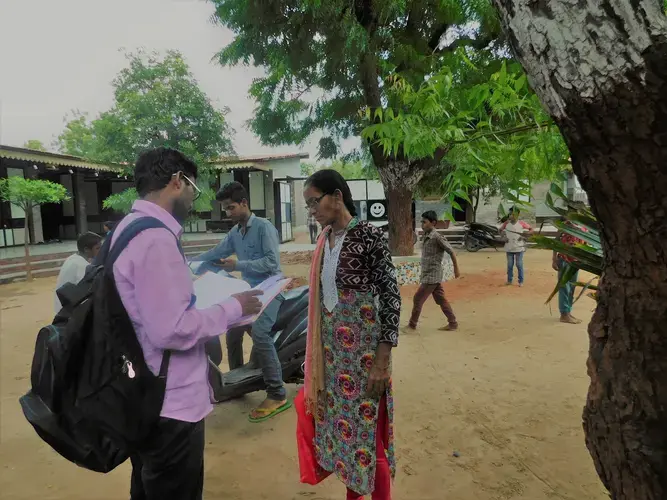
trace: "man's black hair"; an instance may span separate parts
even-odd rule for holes
[[[422,215],[422,219],[427,220],[432,223],[433,223],[437,222],[438,218],[436,212],[432,210],[431,210],[424,212]]]
[[[230,200],[235,203],[240,204],[244,199],[250,204],[249,196],[245,188],[241,183],[235,181],[226,184],[217,192],[216,196],[216,200],[220,202],[226,200]]]
[[[102,241],[102,237],[95,233],[91,232],[87,232],[79,236],[77,240],[77,248],[80,253],[84,253],[85,250],[92,249],[96,245]]]
[[[134,173],[135,187],[139,196],[142,198],[151,193],[165,188],[171,180],[175,174],[181,172],[195,183],[197,176],[197,165],[182,153],[174,149],[161,147],[145,151],[141,153],[136,163]]]

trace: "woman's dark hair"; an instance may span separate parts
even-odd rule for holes
[[[235,203],[240,204],[244,199],[249,203],[249,196],[244,186],[240,183],[235,181],[226,184],[217,192],[216,196],[216,200],[220,202],[226,200],[230,200]]]
[[[424,212],[422,215],[422,219],[427,220],[432,223],[433,223],[437,222],[438,218],[436,212],[432,210],[431,210]]]
[[[79,236],[77,240],[77,250],[81,253],[88,249],[92,249],[96,245],[102,241],[102,237],[92,232],[88,232]]]
[[[344,204],[352,216],[356,216],[357,213],[350,189],[348,184],[340,173],[332,169],[323,169],[315,172],[305,181],[305,186],[311,186],[318,190],[325,195],[332,195],[339,190],[342,194]]]
[[[152,192],[158,191],[166,187],[174,175],[181,171],[195,183],[197,176],[197,167],[195,163],[179,151],[173,149],[160,147],[143,152],[139,157],[136,163],[134,175],[135,185],[138,195],[142,198]]]

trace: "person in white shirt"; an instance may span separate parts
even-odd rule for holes
[[[507,255],[507,286],[512,285],[513,279],[513,271],[515,264],[517,269],[519,286],[523,286],[524,278],[523,255],[526,249],[526,238],[534,233],[531,226],[524,221],[519,219],[520,211],[517,207],[512,207],[509,212],[509,218],[500,228],[501,234],[507,239],[504,248]]]
[[[56,283],[56,291],[65,284],[70,283],[76,284],[85,276],[86,268],[99,251],[102,243],[102,238],[98,235],[92,232],[88,232],[78,237],[77,244],[78,253],[72,255],[66,259],[61,268]],[[54,294],[54,307],[56,315],[61,310],[62,306],[56,292]]]

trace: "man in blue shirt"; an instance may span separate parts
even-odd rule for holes
[[[194,261],[204,261],[205,265],[211,262],[229,272],[239,271],[245,281],[254,287],[267,279],[280,273],[279,238],[277,230],[269,220],[255,216],[250,210],[247,191],[239,182],[233,182],[221,187],[216,197],[228,215],[236,224],[221,243],[215,248],[197,257]],[[252,422],[264,421],[289,408],[284,387],[280,362],[270,332],[277,318],[278,312],[283,301],[283,295],[278,295],[265,309],[258,319],[253,323],[251,333],[254,345],[253,351],[262,370],[264,380],[267,390],[267,399],[249,415]],[[231,370],[243,365],[242,342],[245,328],[229,330],[226,337],[228,355]]]

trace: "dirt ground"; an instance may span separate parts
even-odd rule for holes
[[[586,327],[559,324],[555,303],[552,311],[542,303],[556,281],[548,252],[529,251],[526,256],[526,286],[504,288],[504,254],[492,252],[461,253],[459,257],[463,278],[445,285],[462,327],[455,334],[436,331],[445,321],[432,301],[425,307],[419,332],[402,336],[394,355],[394,374],[398,470],[394,493],[394,500],[484,500],[607,499],[586,449],[581,426],[581,414],[588,383],[585,364],[587,344]],[[45,279],[26,284],[1,286],[0,381],[0,497],[10,499],[128,499],[129,467],[125,465],[105,476],[83,470],[62,459],[39,439],[22,414],[17,399],[28,389],[30,366],[36,332],[50,320],[54,279]],[[299,484],[295,442],[295,414],[291,411],[261,425],[247,422],[248,411],[262,399],[259,392],[239,401],[217,406],[207,422],[205,499],[231,499],[330,500],[344,498],[344,487],[333,478],[314,488]],[[593,301],[585,297],[575,307],[575,314],[588,321]],[[407,320],[415,287],[404,287],[403,321]],[[305,264],[285,265],[285,274],[306,276]],[[298,387],[288,387],[292,396]]]

